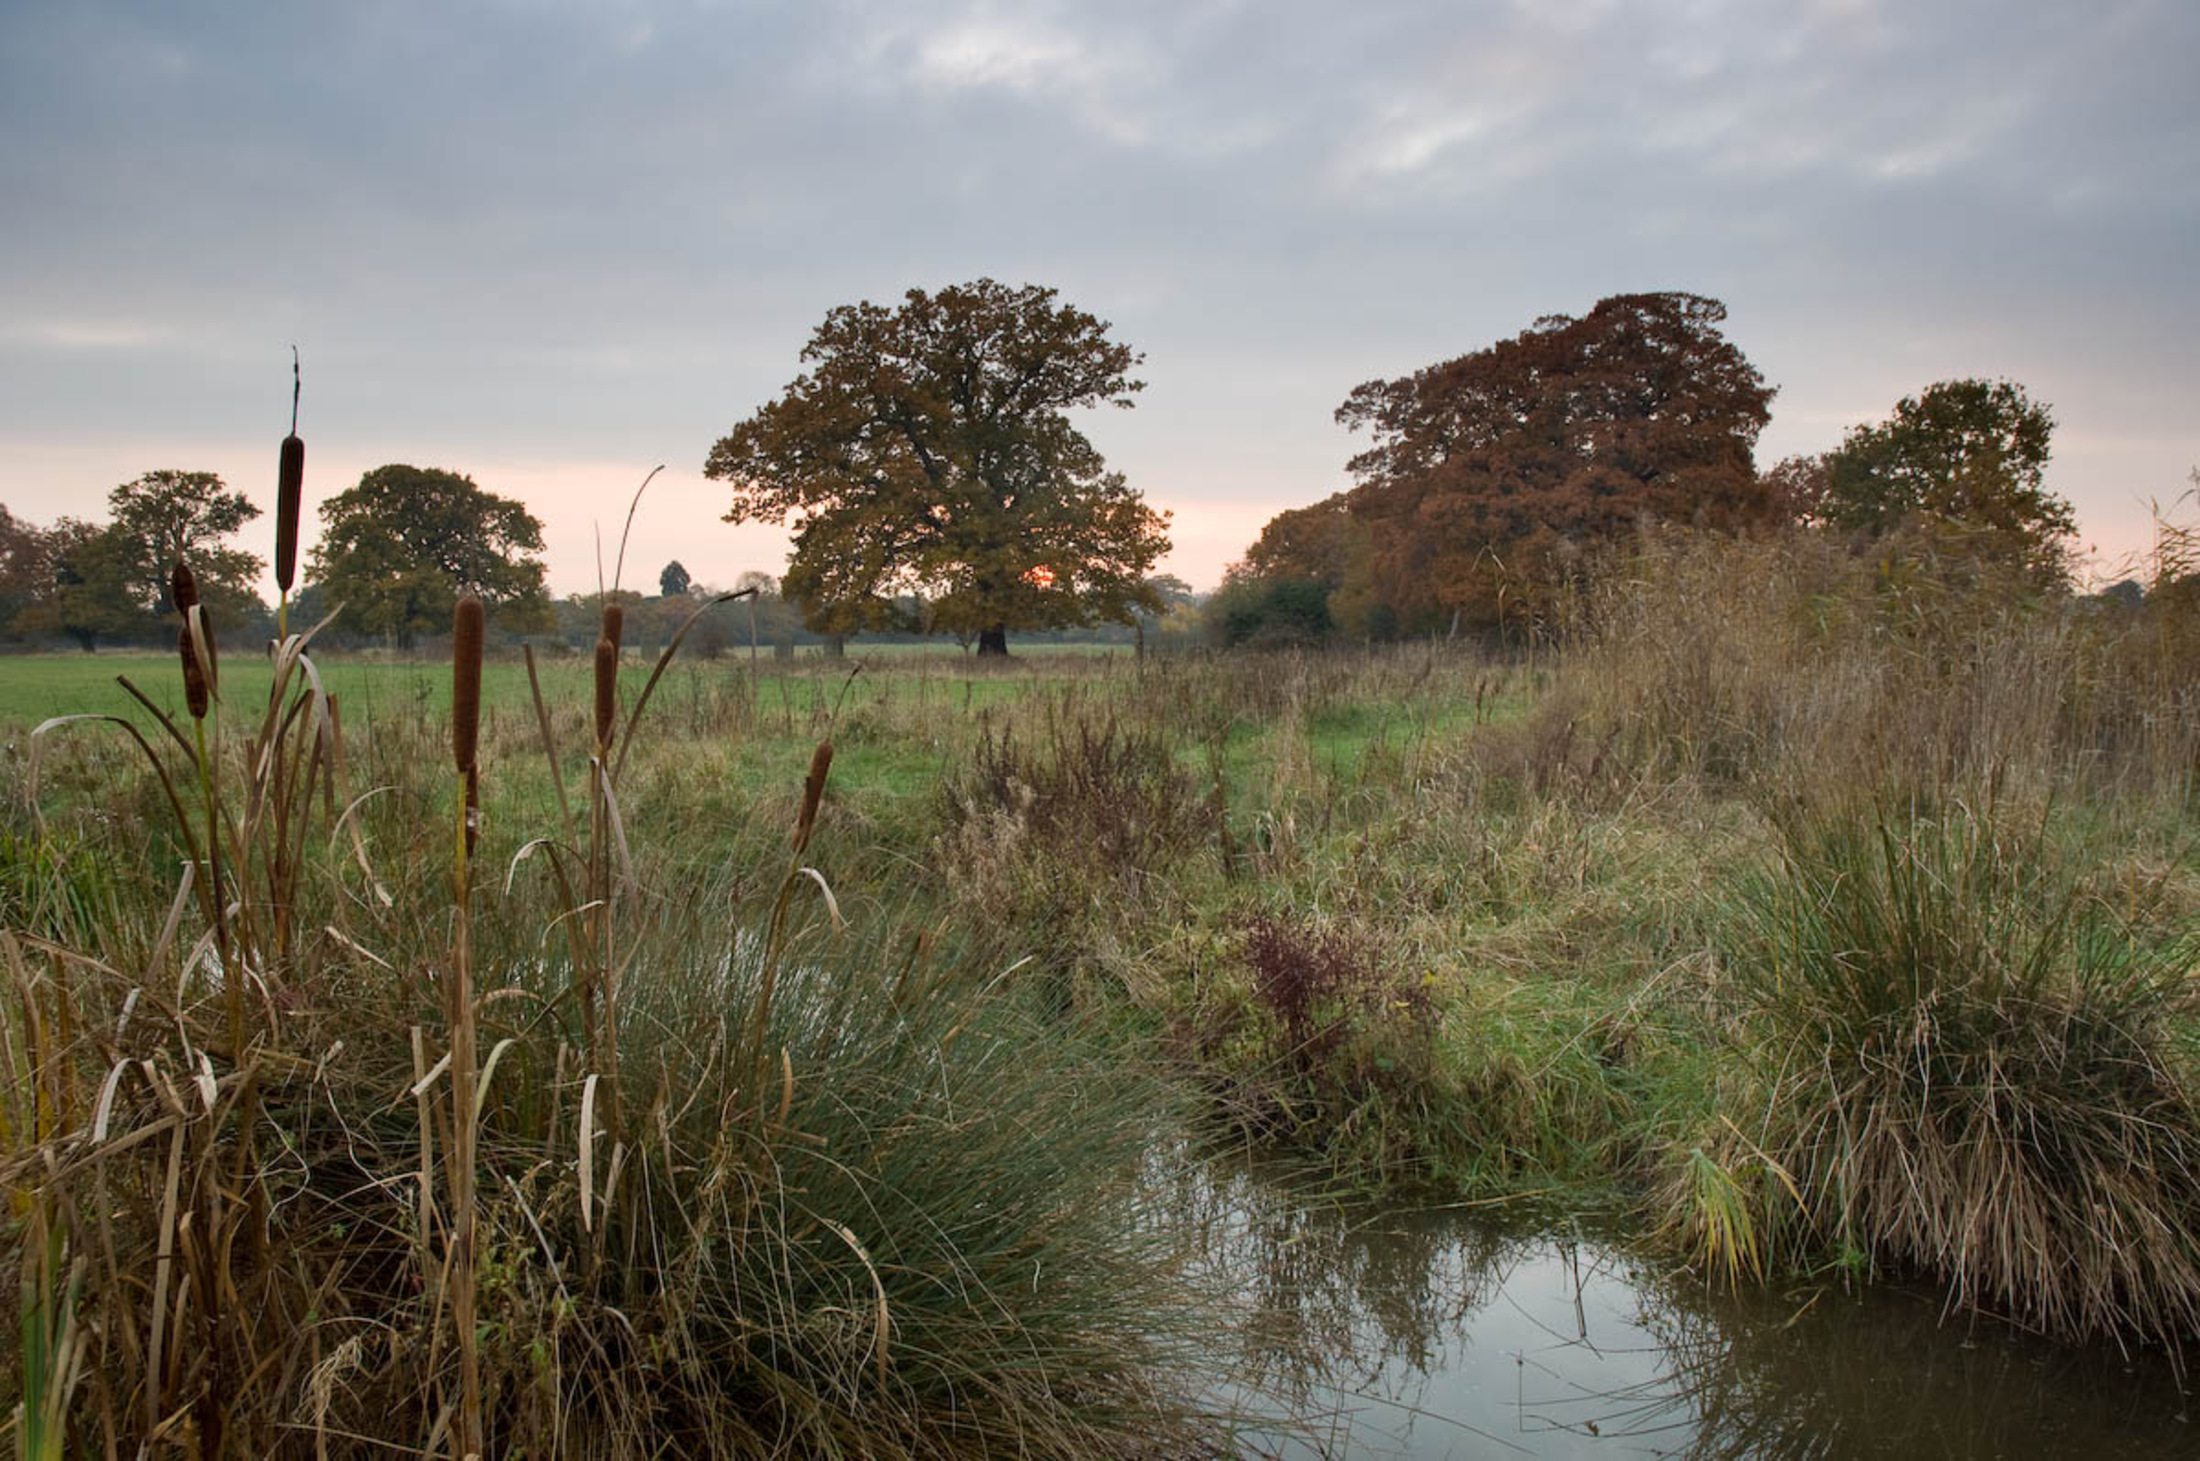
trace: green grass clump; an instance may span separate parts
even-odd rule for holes
[[[2196,1095],[2193,1036],[2195,945],[2108,892],[2057,838],[2053,821],[1954,805],[1922,814],[1903,806],[1794,814],[1779,863],[1742,887],[1730,960],[1757,1082],[1743,1108],[1760,1117],[1730,1151],[1780,1173],[1793,1201],[1766,1182],[1757,1227],[1769,1231],[1805,1218],[1796,1239],[1947,1281],[1955,1302],[2007,1312],[2055,1333],[2133,1335],[2174,1346],[2200,1326],[2200,1100]]]

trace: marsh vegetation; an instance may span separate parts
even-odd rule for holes
[[[2060,1339],[2181,1353],[2200,1309],[2200,1116],[2192,987],[2200,900],[2200,624],[2181,589],[2128,609],[1955,574],[1894,580],[1833,542],[1645,537],[1533,641],[1231,655],[871,659],[662,666],[606,633],[588,661],[499,664],[494,640],[479,689],[427,672],[229,648],[201,698],[170,659],[75,707],[119,720],[11,727],[0,866],[10,1250],[22,1273],[16,1433],[27,1454],[462,1451],[514,1454],[1149,1454],[1228,1442],[1233,1422],[1202,1369],[1244,1318],[1166,1155],[1254,1145],[1392,1208],[1460,1201],[1585,1223],[1692,1271],[1699,1294],[1794,1282],[1927,1284],[1953,1309],[2009,1317]],[[18,660],[7,681],[20,707],[49,665]]]

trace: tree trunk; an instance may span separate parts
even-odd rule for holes
[[[995,656],[1006,657],[1008,653],[1005,624],[983,629],[979,636],[977,653],[981,657]]]
[[[828,637],[824,646],[824,653],[826,657],[837,660],[845,657],[846,635],[834,635]]]

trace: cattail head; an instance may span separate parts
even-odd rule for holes
[[[608,747],[616,711],[616,687],[618,664],[618,649],[615,641],[604,634],[597,640],[594,651],[594,727],[598,749]]]
[[[455,768],[463,774],[471,772],[476,767],[480,708],[480,682],[485,634],[485,611],[479,598],[469,594],[458,602],[454,615],[453,668],[453,745]]]
[[[299,518],[302,501],[304,450],[302,440],[293,433],[282,440],[280,449],[276,533],[275,574],[280,589],[286,594],[294,583]]]
[[[188,616],[189,610],[200,602],[194,576],[188,566],[179,560],[173,565],[171,575],[171,597],[178,614]]]
[[[610,641],[615,651],[623,646],[623,607],[615,603],[607,603],[602,610],[601,623],[601,635]]]
[[[815,749],[804,785],[801,807],[793,837],[793,849],[798,856],[805,850],[814,832],[817,815],[833,755],[831,742],[821,742]]]
[[[187,709],[194,720],[203,720],[208,712],[210,700],[209,683],[197,653],[190,624],[186,623],[179,631],[178,647],[182,668]]]

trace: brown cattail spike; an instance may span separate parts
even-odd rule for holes
[[[623,647],[623,606],[614,603],[604,605],[601,620],[601,635],[610,641],[615,650]]]
[[[179,630],[178,647],[182,667],[186,704],[190,714],[196,720],[203,720],[208,713],[209,703],[209,686],[197,655],[191,629],[188,623]]]
[[[814,832],[817,815],[833,755],[831,742],[821,742],[815,749],[804,786],[801,807],[793,837],[793,850],[798,856],[805,850]]]
[[[479,598],[469,595],[458,602],[454,615],[453,670],[453,747],[455,768],[463,774],[474,770],[477,760],[480,702],[480,683],[485,633],[485,611]]]
[[[617,643],[607,636],[600,636],[594,648],[594,725],[596,741],[599,751],[608,748],[616,710],[616,686],[618,663]]]
[[[188,615],[189,609],[200,602],[193,574],[185,564],[179,561],[173,565],[171,575],[171,598],[178,615]]]
[[[301,439],[294,434],[282,439],[280,450],[276,534],[275,573],[279,588],[286,594],[294,584],[299,520],[302,498],[304,447]]]

